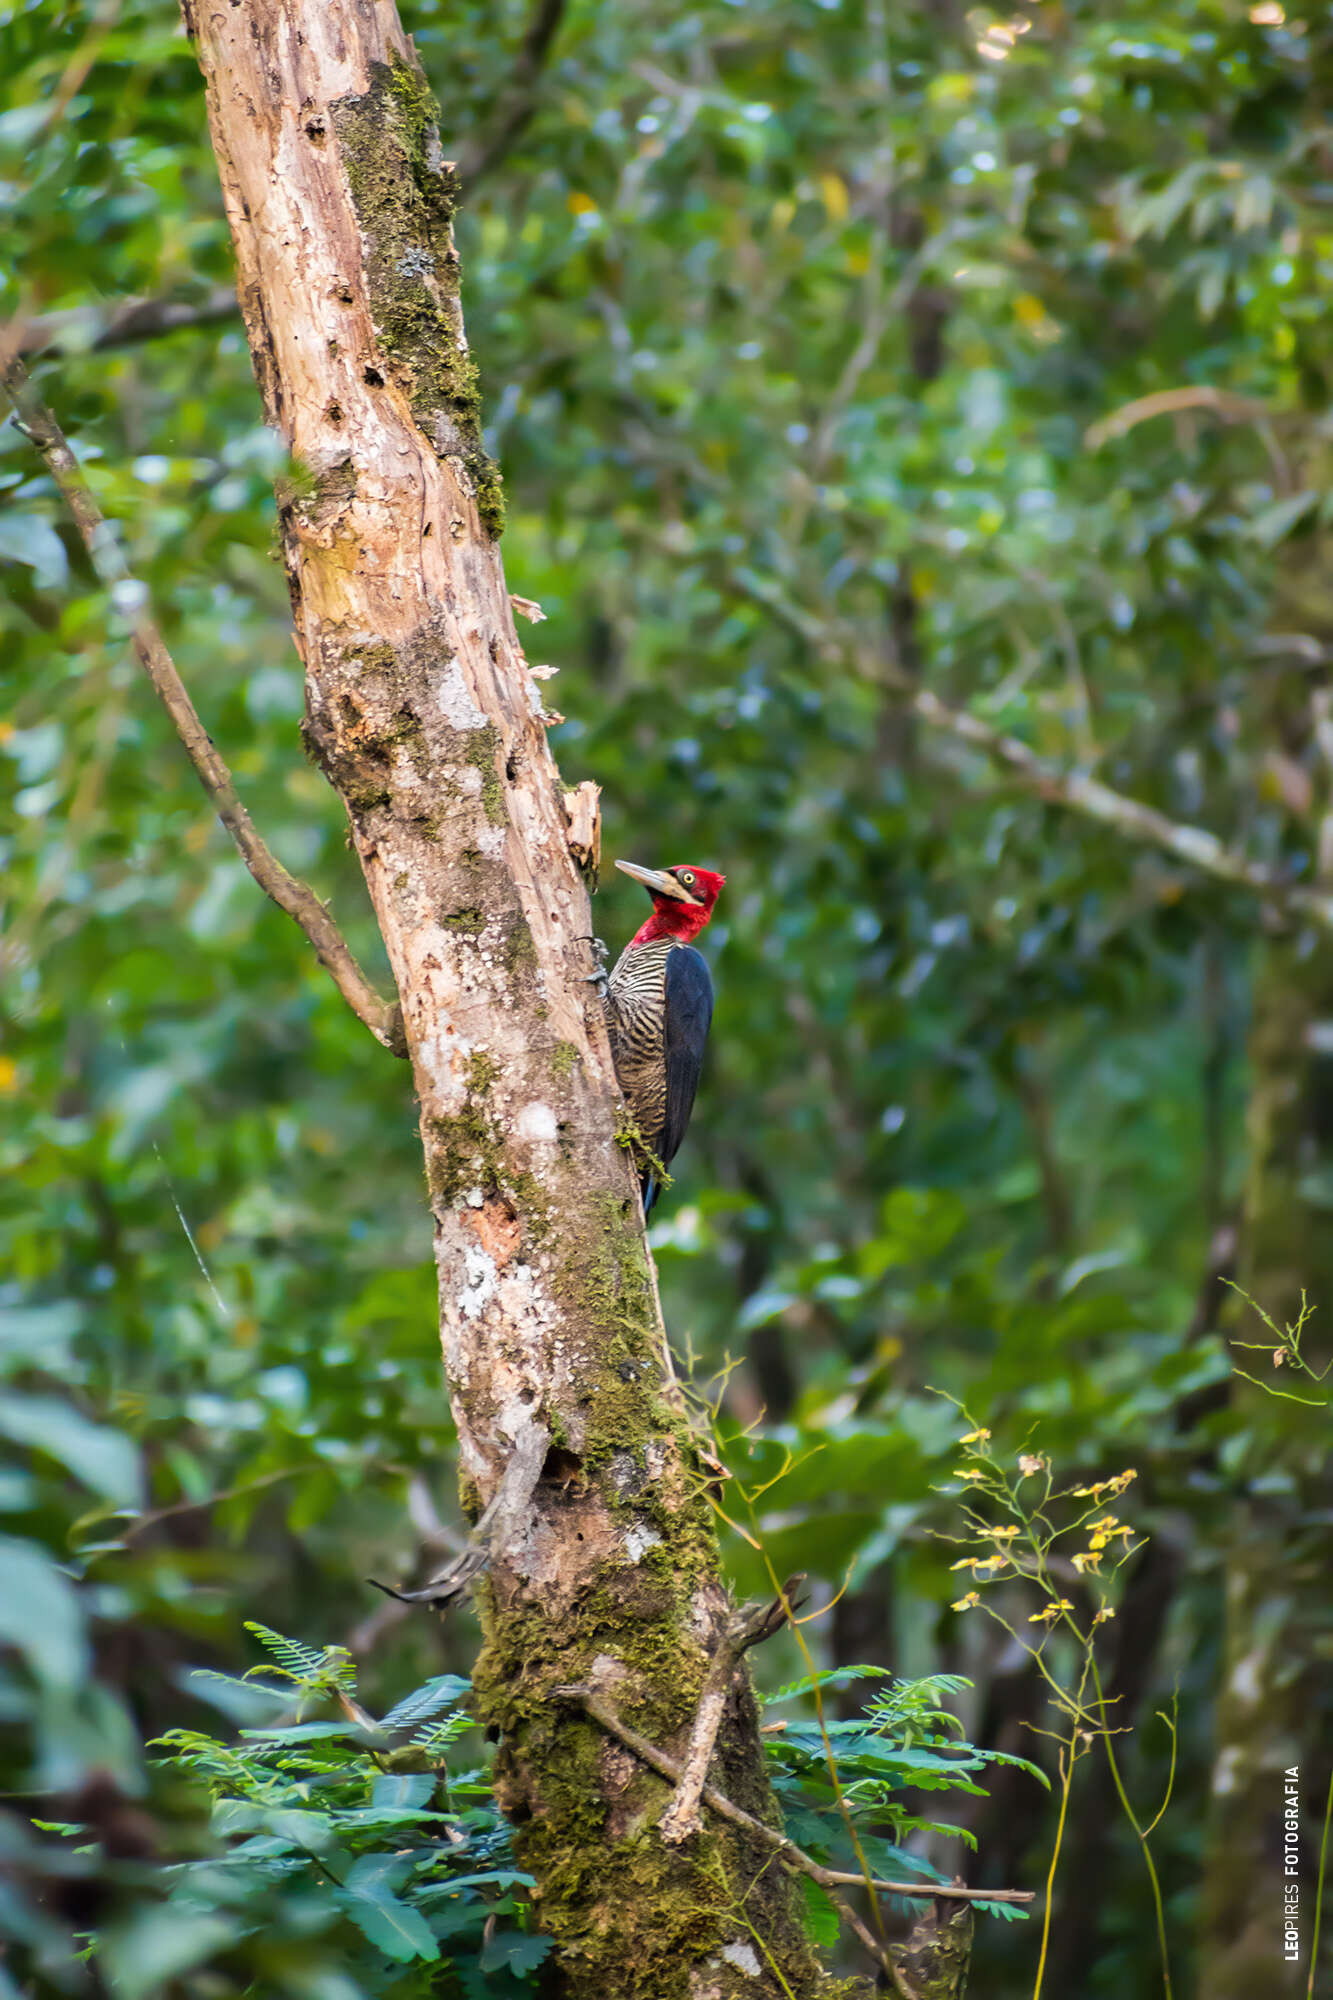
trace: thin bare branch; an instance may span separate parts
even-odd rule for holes
[[[1108,441],[1123,436],[1139,424],[1160,416],[1200,410],[1210,413],[1224,421],[1251,422],[1270,420],[1278,414],[1266,403],[1209,385],[1188,385],[1173,389],[1155,392],[1125,404],[1089,428],[1083,440],[1088,449],[1097,450]]]
[[[308,886],[290,874],[263,842],[235,792],[231,774],[204,727],[147,606],[147,591],[128,575],[111,527],[102,514],[67,439],[16,359],[7,365],[2,378],[19,426],[40,453],[66,503],[98,575],[114,590],[117,607],[132,625],[133,648],[165,708],[207,794],[255,881],[299,926],[351,1008],[381,1044],[402,1057],[407,1052],[400,1008],[378,996],[356,961],[327,909]]]
[[[199,1499],[180,1501],[140,1514],[129,1521],[123,1530],[122,1538],[127,1543],[164,1521],[193,1513],[208,1511],[231,1500],[245,1497],[298,1475],[304,1468],[293,1466],[269,1472],[249,1481],[211,1493]]]
[[[1028,793],[1108,827],[1126,839],[1159,849],[1195,872],[1225,885],[1250,890],[1284,915],[1305,919],[1333,933],[1333,895],[1292,882],[1272,869],[1233,850],[1207,830],[1177,822],[1155,808],[1117,792],[1084,773],[1064,769],[1039,756],[1028,745],[968,711],[942,702],[932,691],[917,688],[882,659],[869,662],[851,634],[833,622],[825,622],[788,598],[777,582],[748,568],[732,572],[732,582],[743,594],[766,606],[824,661],[847,660],[869,676],[875,676],[932,730],[969,745],[1015,775]]]
[[[103,351],[143,342],[182,329],[213,325],[235,318],[239,324],[239,307],[234,287],[217,287],[195,302],[162,298],[129,298],[111,306],[76,307],[30,318],[18,328],[17,352],[27,357]]]
[[[710,1809],[773,1849],[786,1866],[805,1874],[829,1891],[844,1887],[861,1887],[922,1900],[945,1898],[966,1901],[1025,1903],[1033,1900],[1035,1892],[967,1888],[958,1884],[886,1880],[825,1868],[781,1832],[754,1817],[710,1785],[705,1785],[701,1796]],[[588,1715],[643,1762],[673,1783],[680,1782],[683,1764],[624,1723],[602,1694],[587,1685],[566,1685],[553,1691],[562,1698],[580,1703]],[[879,1956],[879,1946],[871,1945]]]

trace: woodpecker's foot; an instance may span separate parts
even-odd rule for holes
[[[609,988],[609,977],[605,965],[605,961],[608,955],[608,948],[600,938],[591,935],[580,940],[589,943],[591,954],[595,962],[595,969],[593,973],[585,976],[585,983],[594,984],[600,999],[605,999]]]

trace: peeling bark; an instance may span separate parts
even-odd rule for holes
[[[397,982],[419,1106],[439,1273],[441,1333],[468,1510],[477,1520],[539,1436],[550,1446],[526,1501],[511,1480],[493,1517],[490,1572],[478,1589],[485,1644],[474,1676],[482,1717],[500,1733],[498,1783],[524,1865],[537,1876],[536,1920],[556,1941],[561,1990],[595,2000],[831,1994],[807,1950],[791,1885],[762,1842],[714,1818],[678,1849],[656,1832],[670,1789],[551,1692],[559,1683],[596,1683],[654,1740],[683,1755],[697,1698],[728,1613],[697,1450],[663,1384],[664,1349],[632,1165],[616,1140],[614,1076],[601,1011],[585,981],[590,914],[536,688],[517,639],[497,545],[503,489],[482,445],[476,375],[464,336],[452,226],[457,184],[437,137],[434,106],[392,6],[360,0],[186,0],[239,267],[238,288],[265,407],[299,470],[279,494],[284,553],[306,683],[308,750],[341,795]],[[737,1673],[713,1764],[720,1786],[753,1815],[775,1821],[748,1680]]]

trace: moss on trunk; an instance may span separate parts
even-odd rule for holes
[[[389,62],[372,64],[370,91],[334,101],[330,109],[364,243],[366,279],[378,340],[390,376],[403,390],[416,421],[441,454],[459,462],[469,477],[482,521],[493,537],[503,532],[505,505],[501,475],[483,447],[478,371],[467,345],[459,296],[459,262],[453,239],[453,221],[460,195],[458,177],[441,152],[434,99],[420,71],[394,53]]]

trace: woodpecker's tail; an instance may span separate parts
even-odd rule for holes
[[[653,1173],[649,1171],[644,1173],[641,1178],[641,1189],[645,1220],[651,1212],[660,1190],[659,1185]]]

